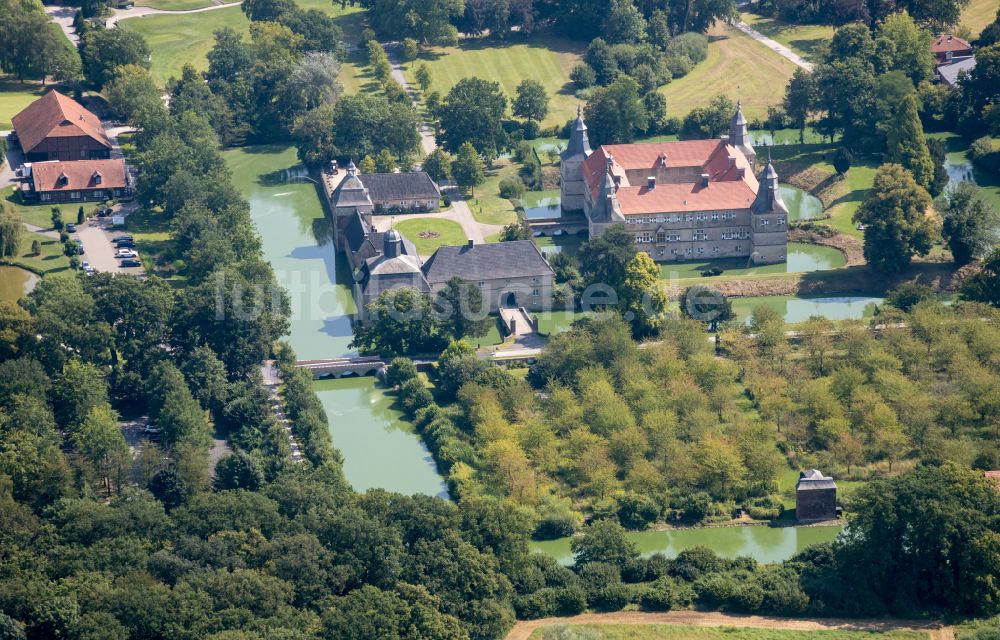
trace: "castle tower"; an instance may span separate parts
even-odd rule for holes
[[[740,99],[738,99],[737,110],[731,119],[727,141],[731,145],[740,149],[750,162],[752,166],[755,165],[756,156],[755,151],[750,143],[746,118],[742,112]]]
[[[624,222],[625,218],[621,211],[621,207],[616,194],[618,185],[612,172],[614,161],[610,155],[607,160],[607,167],[601,183],[598,196],[591,210],[587,212],[590,236],[592,238],[599,236],[609,227],[614,224]]]
[[[581,111],[578,106],[578,115],[572,130],[568,146],[561,154],[560,171],[561,175],[560,198],[562,212],[579,211],[584,210],[584,194],[587,187],[583,175],[582,164],[592,152],[587,135],[587,128],[583,120]]]
[[[787,254],[787,232],[788,210],[781,196],[778,175],[769,157],[756,197],[751,206],[751,238],[753,245],[750,260],[756,264],[764,264],[785,262]]]

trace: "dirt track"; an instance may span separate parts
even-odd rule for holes
[[[794,618],[789,618],[728,614],[717,612],[672,611],[667,613],[621,612],[598,614],[585,614],[562,618],[548,618],[518,622],[507,636],[505,640],[527,640],[535,629],[556,625],[589,624],[642,625],[647,624],[704,626],[715,627],[742,627],[809,631],[830,630],[834,629],[872,631],[907,630],[926,630],[931,640],[954,640],[954,628],[934,622],[905,620]]]

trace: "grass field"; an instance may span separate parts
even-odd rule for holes
[[[669,116],[682,117],[694,108],[705,106],[710,98],[718,94],[724,94],[735,102],[738,97],[742,98],[743,109],[747,119],[762,118],[766,116],[768,106],[780,104],[783,98],[784,88],[796,68],[794,64],[748,36],[725,24],[719,23],[708,32],[711,39],[707,59],[699,64],[686,76],[673,81],[659,90],[667,95]]]
[[[493,169],[487,171],[486,181],[475,189],[475,197],[469,199],[468,203],[475,219],[479,222],[487,224],[506,225],[516,220],[517,214],[514,205],[510,200],[500,197],[499,192],[499,182],[504,178],[516,174],[517,166],[509,159],[505,158],[495,161]]]
[[[463,39],[457,47],[432,47],[416,61],[407,65],[405,71],[408,79],[413,82],[413,72],[421,62],[427,63],[432,79],[431,90],[437,90],[443,95],[460,80],[466,77],[476,77],[499,82],[510,100],[516,95],[516,87],[522,80],[533,79],[542,83],[550,97],[549,114],[543,125],[562,124],[574,115],[577,103],[569,79],[569,72],[579,61],[585,44],[549,36],[533,36],[529,43],[508,43],[478,39]]]
[[[841,630],[806,631],[783,629],[767,629],[724,627],[706,627],[689,625],[629,624],[610,625],[573,625],[573,629],[584,631],[579,637],[597,640],[877,640],[927,640],[928,633],[920,631],[892,631],[880,632]],[[534,630],[530,640],[545,640],[550,637],[564,637],[546,633],[546,628]]]
[[[211,6],[217,4],[222,4],[222,2],[215,2],[212,0],[137,0],[135,4],[141,7],[150,7],[156,9],[167,11],[179,11],[196,9]]]
[[[20,212],[23,222],[47,229],[51,227],[51,210],[53,205],[49,204],[41,205],[27,205],[20,203],[15,196],[13,186],[0,190],[0,199],[5,200],[15,205]],[[77,209],[73,208],[71,212],[69,204],[64,204],[60,206],[62,213],[64,222],[76,222]]]
[[[434,218],[415,218],[402,221],[395,225],[395,228],[414,244],[420,256],[430,256],[439,247],[445,245],[463,245],[466,241],[466,236],[460,225],[454,221]],[[421,237],[421,233],[426,235],[434,237]]]
[[[22,236],[20,246],[19,254],[16,258],[12,258],[8,261],[13,264],[22,266],[45,275],[69,269],[69,261],[62,251],[63,247],[59,240],[36,233],[26,231]],[[36,239],[41,243],[41,252],[38,256],[31,254],[31,246]]]
[[[118,24],[123,28],[134,30],[144,36],[152,52],[152,65],[151,72],[155,81],[163,87],[170,77],[180,77],[183,64],[190,63],[198,70],[207,70],[206,55],[214,44],[214,32],[227,25],[242,33],[249,33],[249,22],[239,6],[222,9],[192,14],[166,15],[154,15],[124,20]],[[362,13],[360,7],[348,7],[345,11],[329,2],[317,0],[304,0],[297,3],[304,8],[316,8],[335,16],[345,35],[345,40],[350,42],[359,36]],[[349,60],[345,67],[345,86],[355,88],[357,84],[353,78],[356,73]],[[149,0],[159,2],[194,2],[197,0]]]
[[[10,76],[0,76],[0,130],[8,130],[12,129],[11,119],[32,102],[45,93],[46,89],[36,82],[30,80],[24,84],[19,83],[16,79]]]
[[[806,58],[814,59],[817,55],[818,49],[832,38],[834,30],[834,26],[824,25],[798,25],[783,22],[774,18],[765,17],[750,13],[744,13],[740,16],[744,22],[764,35],[784,45],[793,51]]]
[[[990,23],[995,19],[998,9],[998,4],[997,0],[971,0],[967,6],[963,9],[960,20],[960,24],[969,28],[974,38],[978,36],[986,25]]]

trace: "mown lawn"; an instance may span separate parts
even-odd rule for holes
[[[395,225],[396,229],[415,245],[419,256],[431,256],[438,247],[446,245],[463,245],[466,241],[465,233],[460,225],[454,221],[434,218],[416,218],[402,221]],[[426,237],[421,237],[423,233]]]
[[[897,631],[875,632],[842,630],[804,631],[769,628],[765,629],[730,627],[707,627],[684,625],[664,625],[623,624],[619,625],[573,625],[572,629],[587,630],[580,637],[593,638],[601,640],[927,640],[929,633],[921,631]],[[546,628],[534,630],[530,640],[542,640],[556,636],[547,634]]]
[[[738,97],[742,98],[743,109],[747,119],[762,118],[766,116],[768,106],[781,104],[785,87],[796,67],[792,62],[772,51],[767,47],[732,27],[719,23],[708,32],[711,39],[707,58],[696,66],[688,75],[670,82],[659,90],[667,95],[669,116],[682,117],[695,108],[705,106],[712,97],[723,93],[735,102]]]
[[[47,88],[34,81],[28,81],[22,85],[15,77],[0,75],[0,130],[12,130],[11,120],[14,116],[46,92]]]
[[[995,19],[998,9],[998,5],[997,0],[971,0],[967,6],[963,9],[960,19],[960,24],[969,28],[974,38],[977,37],[985,27]]]
[[[152,65],[151,72],[155,81],[161,86],[165,86],[170,77],[180,77],[184,64],[189,63],[199,70],[206,70],[208,65],[206,55],[214,44],[214,32],[227,25],[244,34],[249,32],[249,22],[239,6],[198,13],[171,15],[153,15],[125,20],[118,23],[122,28],[132,29],[144,36],[152,52]],[[359,36],[362,15],[360,7],[348,7],[345,11],[329,2],[308,0],[298,3],[304,8],[316,8],[335,16],[345,35],[345,40],[350,42]],[[197,0],[150,0],[160,2],[193,2]],[[344,86],[354,86],[353,80],[346,78]],[[350,70],[344,73],[352,77],[355,72]]]
[[[225,2],[216,2],[212,0],[136,0],[136,6],[149,7],[166,11],[179,11],[197,9],[223,3]]]
[[[431,47],[417,60],[406,65],[405,72],[409,81],[414,83],[413,74],[420,62],[427,64],[432,78],[431,91],[438,90],[443,96],[460,80],[467,77],[476,77],[499,82],[509,99],[516,97],[516,88],[522,80],[533,79],[541,82],[550,97],[549,114],[542,125],[563,124],[575,114],[577,102],[569,78],[570,71],[580,60],[585,44],[546,35],[536,35],[526,42],[502,42],[490,39],[464,39],[455,47]]]
[[[58,239],[52,238],[36,233],[25,231],[21,238],[20,248],[17,257],[9,259],[10,263],[22,266],[45,275],[69,269],[69,260],[63,253],[63,246]],[[38,255],[32,254],[31,250],[33,242],[37,240],[41,245],[41,251]]]
[[[744,12],[741,17],[744,22],[757,31],[787,47],[802,56],[811,59],[815,59],[821,46],[832,38],[835,28],[828,25],[800,25],[783,22],[777,19]]]
[[[484,183],[475,188],[475,196],[467,201],[475,219],[479,222],[487,224],[504,225],[509,224],[518,218],[513,203],[508,199],[501,197],[499,193],[499,183],[503,178],[517,174],[518,166],[506,158],[495,161],[493,169],[487,171],[487,175]]]

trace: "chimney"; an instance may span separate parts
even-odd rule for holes
[[[467,241],[467,247],[470,248],[474,247],[474,239],[470,238]]]
[[[947,37],[947,41],[950,42],[952,41],[953,37],[952,35],[948,35]]]
[[[649,176],[651,177],[647,177],[647,190],[651,190],[655,189],[656,185],[656,180],[655,176]]]
[[[701,187],[706,189],[709,185],[709,174],[707,173],[702,173],[701,176]]]

